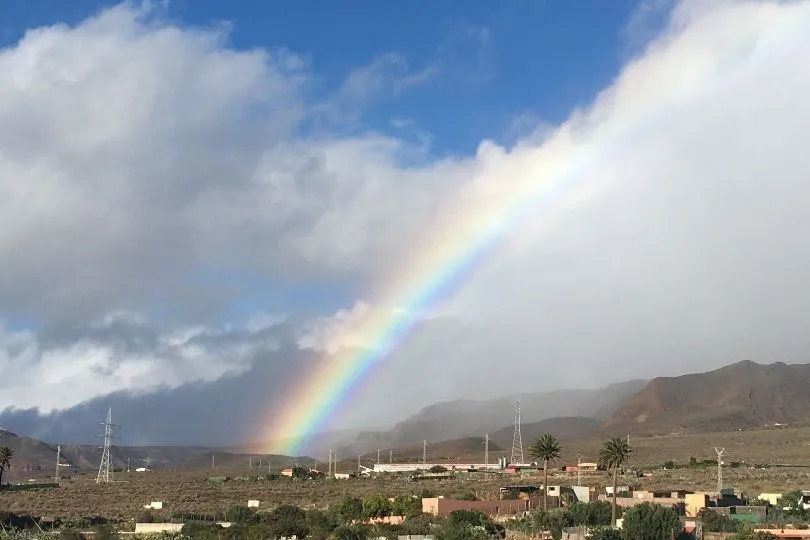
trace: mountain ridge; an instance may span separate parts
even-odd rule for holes
[[[606,429],[621,428],[636,432],[671,430],[709,430],[747,428],[777,423],[796,423],[810,420],[810,395],[806,390],[810,384],[810,364],[787,364],[783,362],[760,364],[747,359],[715,370],[672,377],[658,377],[653,379],[640,391],[630,396],[605,424]]]

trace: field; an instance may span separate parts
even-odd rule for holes
[[[151,501],[163,501],[165,509],[154,513],[158,516],[169,517],[175,513],[220,514],[234,504],[245,505],[248,499],[260,500],[262,508],[271,508],[279,504],[294,504],[305,508],[325,507],[347,495],[362,497],[379,492],[388,496],[402,494],[421,494],[424,489],[448,497],[472,494],[481,499],[497,497],[499,487],[516,483],[541,482],[541,477],[518,478],[508,475],[467,475],[444,481],[414,482],[395,476],[362,479],[297,481],[286,478],[272,480],[256,479],[256,470],[251,471],[246,470],[216,471],[216,475],[234,478],[222,484],[211,484],[206,481],[212,470],[170,471],[143,473],[118,473],[114,484],[95,484],[95,475],[79,476],[62,482],[60,488],[0,493],[0,510],[50,517],[75,517],[97,515],[118,519],[132,519],[144,512],[143,506]],[[668,460],[683,465],[693,456],[698,460],[714,458],[713,446],[725,447],[724,462],[743,461],[749,466],[724,467],[724,485],[755,494],[761,492],[781,492],[810,487],[810,428],[793,428],[631,438],[631,444],[635,451],[632,465],[653,471],[652,476],[640,478],[629,476],[622,478],[622,483],[639,484],[647,488],[710,490],[716,489],[716,468],[712,466],[660,470],[661,465]],[[575,453],[581,453],[584,461],[595,461],[600,441],[565,442],[564,463],[576,463]],[[603,487],[611,481],[606,472],[582,476],[582,484]],[[553,473],[549,483],[568,485],[576,483],[576,474]],[[753,464],[767,464],[768,468],[753,468]],[[460,456],[450,461],[460,461],[471,456]]]

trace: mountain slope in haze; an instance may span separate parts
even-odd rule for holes
[[[483,437],[467,437],[458,439],[443,441],[428,445],[426,454],[429,460],[442,461],[446,460],[461,459],[479,462],[484,462],[485,445]],[[420,444],[396,449],[394,455],[394,461],[411,460],[421,460],[423,453],[423,446]],[[490,456],[503,454],[504,448],[490,440],[489,446]],[[383,456],[384,460],[388,458],[387,454]]]
[[[125,470],[129,464],[132,470],[142,466],[154,469],[189,468],[210,468],[213,455],[217,469],[247,469],[252,464],[257,470],[266,472],[265,466],[269,465],[275,470],[296,463],[304,465],[314,463],[311,458],[294,458],[290,456],[227,452],[217,448],[193,446],[112,446],[110,455],[113,468]],[[7,446],[13,450],[12,468],[3,475],[4,481],[16,482],[35,477],[52,477],[55,473],[57,453],[57,445],[44,442],[38,439],[22,436],[0,429],[0,446]],[[93,445],[61,444],[60,451],[61,474],[96,474],[101,458],[101,447]],[[257,469],[261,459],[262,469]]]
[[[601,419],[607,418],[620,407],[626,398],[642,388],[648,383],[644,380],[635,380],[611,385],[604,388],[592,390],[560,390],[549,392],[515,395],[489,400],[458,400],[440,403],[426,407],[416,414],[397,424],[389,431],[366,432],[360,433],[351,445],[344,446],[340,450],[343,455],[355,455],[359,453],[372,452],[378,449],[400,448],[422,444],[423,440],[434,442],[473,437],[483,437],[483,433],[492,433],[513,423],[515,401],[521,400],[522,423],[527,424],[557,417],[587,417]]]
[[[551,433],[563,443],[584,439],[595,435],[599,433],[603,425],[602,421],[593,418],[581,417],[558,417],[530,423],[521,423],[521,433],[525,450],[544,433]],[[514,432],[514,424],[490,434],[490,440],[504,448],[511,449]]]
[[[661,377],[653,379],[640,391],[628,398],[623,406],[615,412],[606,424],[608,428],[621,428],[636,432],[686,429],[699,430],[720,430],[760,426],[776,423],[798,423],[810,420],[810,365],[777,363],[765,365],[744,361],[709,372],[672,377]]]
[[[314,453],[320,454],[322,450],[332,448],[338,448],[352,443],[363,430],[355,429],[348,429],[344,430],[338,430],[314,434],[307,441],[307,449],[315,449]],[[297,446],[300,441],[295,439],[277,439],[279,440],[262,441],[258,441],[220,448],[220,450],[235,453],[247,454],[270,453],[279,453],[282,449]]]

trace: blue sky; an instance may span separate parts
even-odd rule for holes
[[[580,0],[573,2],[553,0],[527,0],[444,2],[381,2],[370,0],[348,2],[281,2],[173,0],[164,4],[167,16],[181,25],[210,26],[225,23],[231,25],[230,45],[237,48],[285,48],[307,57],[320,85],[312,91],[326,93],[338,87],[351,70],[370,63],[378,54],[391,53],[403,54],[413,72],[440,66],[425,84],[383,98],[364,110],[364,124],[377,130],[408,136],[392,124],[392,120],[406,119],[431,136],[434,154],[471,154],[484,137],[509,143],[524,131],[526,120],[557,123],[565,119],[572,108],[585,104],[614,78],[633,46],[624,30],[639,0]],[[113,2],[94,0],[63,2],[59,0],[5,0],[1,27],[6,41],[17,39],[26,28],[65,22],[75,24]]]
[[[420,268],[426,253],[457,253],[477,242],[456,232],[501,221],[512,189],[549,188],[555,202],[506,232],[503,244],[474,268],[470,280],[448,280],[448,296],[341,404],[330,427],[385,425],[436,401],[575,387],[698,370],[741,359],[807,360],[810,304],[810,263],[795,246],[806,244],[806,108],[810,1],[574,0],[415,2],[286,2],[174,0],[166,3],[118,4],[93,1],[0,0],[0,254],[0,373],[19,374],[0,383],[0,422],[24,427],[45,414],[39,435],[55,425],[96,425],[112,398],[128,422],[138,422],[139,411],[162,402],[173,411],[159,434],[150,435],[148,418],[132,428],[140,440],[166,440],[174,423],[187,426],[184,438],[205,442],[188,411],[213,409],[226,388],[234,410],[250,410],[257,420],[285,406],[278,397],[339,351],[374,346],[375,335],[362,324],[371,314],[390,321],[408,301],[389,295],[390,284],[408,276],[445,275],[442,268]],[[433,374],[406,394],[394,392],[416,372]],[[220,439],[244,438],[252,432],[246,423]]]

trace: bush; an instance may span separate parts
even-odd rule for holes
[[[256,516],[254,511],[246,506],[238,505],[234,505],[226,512],[226,520],[239,524],[248,524],[256,522]]]
[[[600,527],[592,531],[591,540],[623,540],[622,534],[620,530],[609,527]]]
[[[106,525],[99,525],[94,528],[92,536],[93,540],[117,540],[119,536],[115,530],[110,527]]]
[[[342,525],[334,530],[333,535],[337,540],[365,540],[368,536],[368,531],[365,527],[357,525]]]
[[[392,504],[387,498],[378,494],[365,498],[362,502],[362,511],[363,517],[367,519],[376,518],[380,518],[392,515]]]
[[[85,540],[84,536],[74,529],[68,528],[61,530],[58,536],[58,540]]]
[[[669,540],[677,535],[682,528],[680,520],[676,512],[670,508],[666,508],[656,504],[644,503],[627,509],[623,519],[623,531],[626,538],[634,540]]]
[[[595,501],[586,503],[581,502],[577,502],[569,507],[574,525],[597,526],[611,525],[611,503],[604,501]]]

